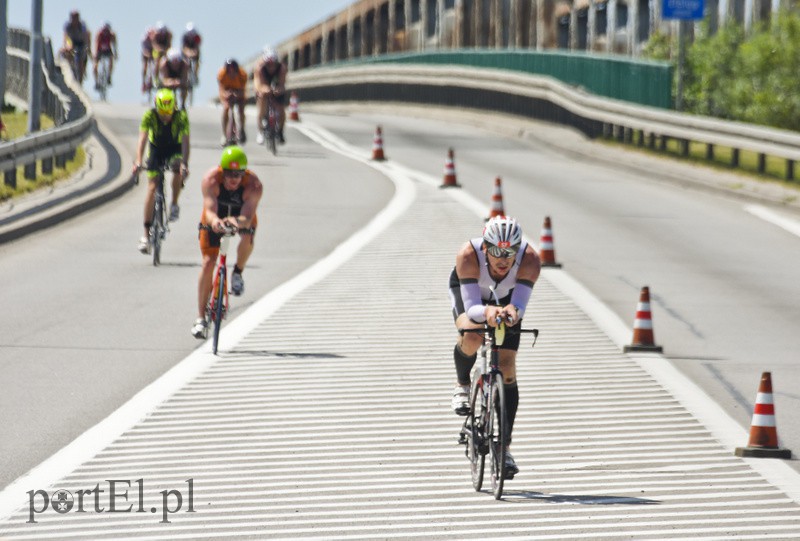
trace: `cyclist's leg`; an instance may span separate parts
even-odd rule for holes
[[[227,138],[229,134],[228,129],[229,118],[231,107],[232,107],[229,100],[222,100],[222,114],[221,119],[222,131],[223,135]]]
[[[174,208],[178,206],[179,197],[182,190],[184,181],[180,166],[181,166],[182,153],[176,152],[174,148],[168,161],[172,172],[172,181],[171,186],[172,190],[171,199],[171,204]],[[173,211],[171,208],[171,220],[177,219],[177,216],[172,216]]]
[[[145,236],[149,236],[149,229],[153,220],[156,186],[156,179],[159,174],[156,170],[161,158],[157,150],[151,144],[148,148],[147,157],[145,161],[145,167],[148,169],[147,174],[148,182],[144,206],[144,226]]]
[[[253,251],[254,247],[254,238],[255,232],[249,233],[242,232],[240,235],[240,241],[237,250],[237,260],[235,266],[240,272],[243,271],[249,258]],[[255,223],[252,227],[255,228]]]
[[[508,417],[508,435],[510,439],[518,405],[519,396],[516,375],[516,351],[501,348],[499,352],[499,363],[500,369],[503,375],[503,382],[505,389]]]
[[[220,236],[205,229],[199,229],[199,241],[202,257],[202,261],[200,273],[198,280],[198,318],[205,318],[205,310],[210,296],[213,283],[213,274],[219,251]]]
[[[238,119],[239,125],[240,138],[244,136],[245,130],[245,101],[243,93],[237,96],[236,105],[238,109]]]

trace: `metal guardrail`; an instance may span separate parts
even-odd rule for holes
[[[0,169],[3,173],[5,184],[16,188],[17,168],[24,165],[24,178],[32,179],[36,177],[37,162],[41,161],[43,173],[48,174],[52,172],[54,162],[57,167],[63,167],[74,155],[75,151],[90,134],[93,124],[93,117],[89,103],[76,86],[69,73],[65,78],[60,66],[56,64],[49,38],[44,38],[42,69],[44,80],[42,87],[42,112],[53,119],[54,128],[34,133],[9,142],[0,143]],[[7,52],[7,91],[22,101],[28,101],[28,92],[31,38],[29,31],[10,28]]]
[[[386,101],[419,103],[497,111],[573,126],[590,137],[613,137],[623,142],[664,149],[670,139],[678,140],[683,155],[688,155],[690,141],[706,145],[706,159],[713,159],[715,146],[732,148],[732,166],[738,166],[740,150],[758,154],[758,168],[761,173],[765,172],[767,156],[786,160],[786,179],[794,180],[794,162],[800,159],[800,133],[658,109],[591,95],[552,78],[493,69],[436,65],[371,64],[355,66],[311,68],[289,73],[287,87],[299,93],[304,101]]]

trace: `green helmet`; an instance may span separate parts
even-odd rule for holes
[[[174,91],[167,88],[163,88],[158,90],[155,96],[155,105],[158,112],[164,114],[171,114],[175,111],[176,100]]]
[[[229,146],[224,149],[220,161],[220,167],[224,170],[245,170],[247,167],[247,156],[241,147],[237,146]]]

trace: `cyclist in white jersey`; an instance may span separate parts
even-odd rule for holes
[[[541,268],[541,262],[535,250],[522,239],[522,230],[514,219],[501,215],[488,221],[481,236],[468,241],[457,254],[456,265],[450,276],[450,294],[456,328],[482,328],[484,322],[495,328],[498,318],[513,326],[520,324]],[[453,348],[457,380],[452,400],[453,410],[459,415],[468,415],[470,374],[484,337],[473,333],[464,333]],[[520,334],[508,334],[500,347],[499,364],[504,379],[509,443],[519,401],[515,360],[520,341]],[[509,450],[505,458],[506,478],[512,479],[519,470]]]

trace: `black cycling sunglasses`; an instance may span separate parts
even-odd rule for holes
[[[515,256],[518,251],[518,247],[501,248],[497,246],[492,245],[487,247],[487,252],[492,256],[498,258],[511,258]]]

